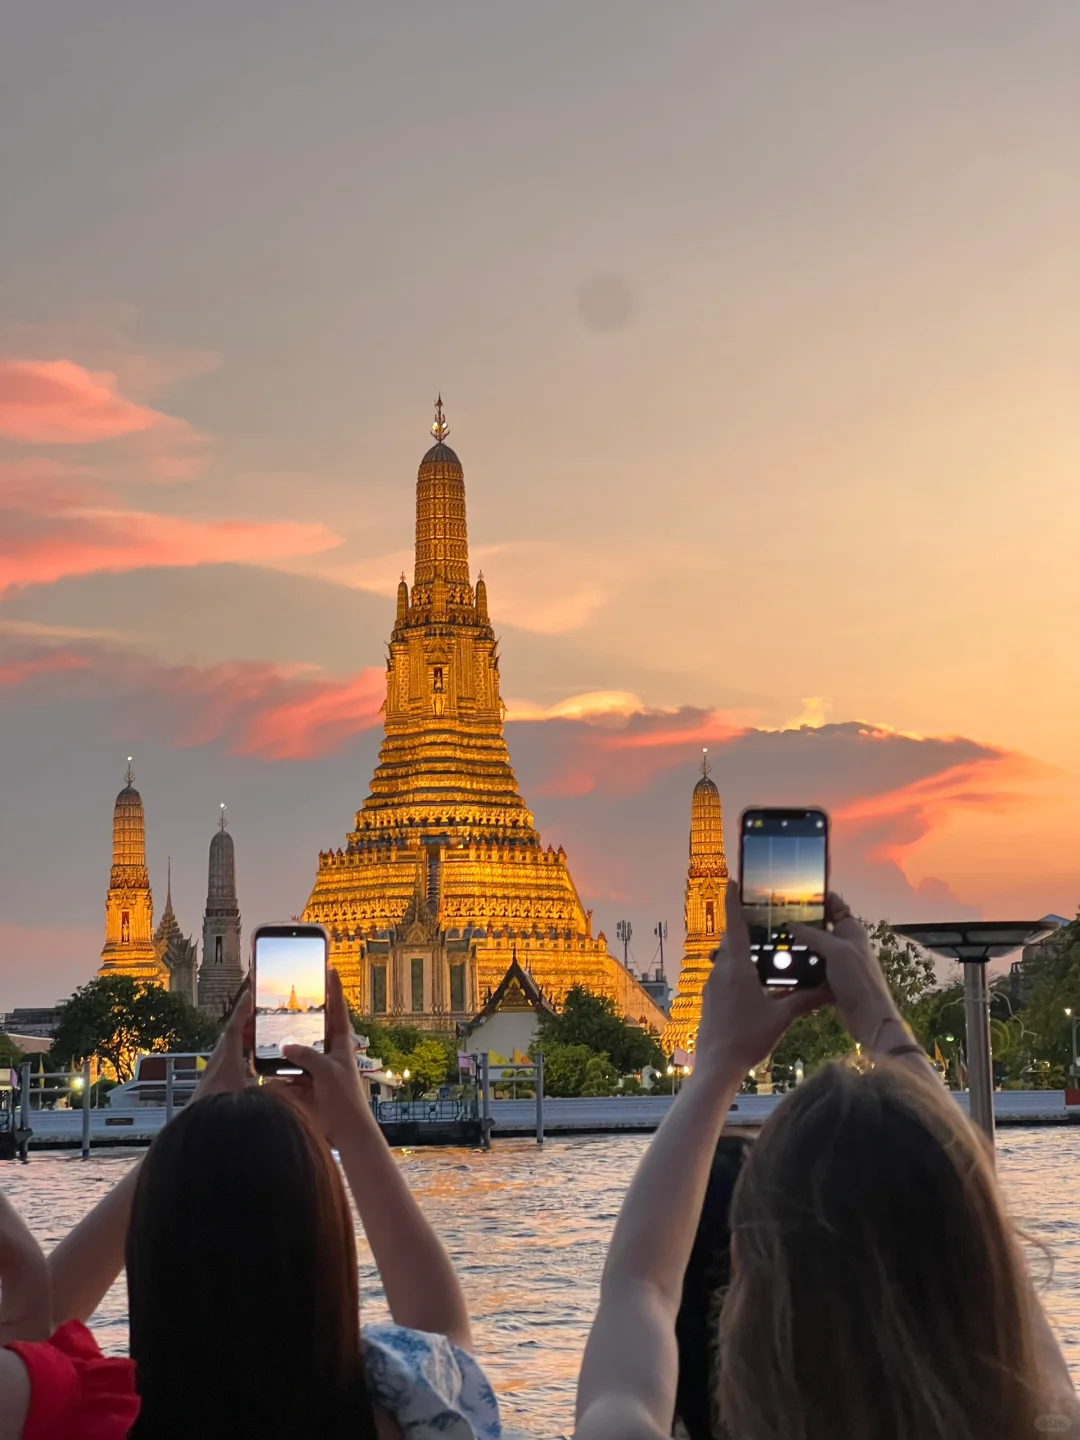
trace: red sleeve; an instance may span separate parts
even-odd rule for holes
[[[90,1332],[78,1321],[69,1321],[59,1327],[47,1342],[16,1342],[5,1347],[17,1354],[25,1365],[30,1383],[30,1403],[22,1431],[22,1440],[69,1440],[76,1435],[81,1440],[124,1440],[138,1415],[139,1404],[134,1385],[134,1365],[129,1359],[103,1357]]]

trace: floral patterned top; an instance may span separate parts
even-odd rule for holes
[[[365,1369],[369,1391],[374,1402],[392,1415],[408,1440],[499,1440],[503,1433],[495,1393],[475,1357],[457,1348],[446,1337],[389,1324],[364,1327]]]

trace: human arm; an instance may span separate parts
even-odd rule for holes
[[[51,1308],[48,1265],[40,1246],[6,1195],[0,1194],[0,1345],[19,1340],[31,1341],[45,1339],[50,1332]]]
[[[675,1322],[681,1300],[684,1274],[696,1232],[716,1146],[733,1098],[750,1068],[770,1052],[793,1019],[814,1007],[818,998],[806,990],[777,998],[764,991],[754,967],[737,885],[728,886],[728,928],[704,991],[694,1069],[649,1146],[620,1209],[602,1278],[600,1302],[587,1345],[578,1385],[576,1440],[650,1440],[670,1436],[678,1373]]]
[[[48,1262],[52,1292],[53,1318],[56,1324],[74,1318],[84,1322],[94,1313],[123,1268],[127,1230],[140,1167],[137,1163],[51,1252]],[[189,1104],[215,1093],[232,1092],[243,1088],[249,1073],[244,1057],[244,1033],[252,1014],[250,995],[245,987],[239,994],[234,1010],[217,1043]]]
[[[332,970],[328,984],[328,1041],[325,1055],[304,1047],[286,1046],[285,1055],[305,1072],[303,1079],[282,1084],[280,1094],[309,1106],[338,1154],[379,1272],[394,1322],[408,1328],[445,1335],[456,1347],[471,1350],[471,1333],[465,1299],[455,1271],[447,1253],[417,1203],[378,1126],[364,1093],[355,1057],[355,1043],[339,975]]]
[[[867,1055],[876,1060],[887,1060],[910,1069],[923,1078],[932,1078],[933,1071],[925,1051],[902,1016],[872,946],[868,932],[837,894],[828,894],[825,913],[832,924],[831,932],[796,924],[792,932],[822,955],[826,968],[826,982],[818,991],[820,1003],[832,1002],[847,1031]]]

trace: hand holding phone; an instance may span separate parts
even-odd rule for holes
[[[303,1045],[322,1052],[325,1046],[328,951],[328,935],[322,926],[298,922],[258,926],[252,940],[252,987],[254,995],[254,1038],[253,1061],[256,1074],[267,1075],[298,1072],[283,1054],[287,1045]]]
[[[778,991],[817,987],[825,981],[825,959],[806,937],[793,934],[791,926],[798,924],[824,930],[829,861],[828,852],[829,827],[826,812],[815,808],[766,809],[754,808],[744,811],[740,821],[740,896],[750,936],[750,950],[763,985]]]

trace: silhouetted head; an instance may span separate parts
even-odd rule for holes
[[[725,1291],[730,1282],[731,1265],[729,1217],[733,1192],[750,1140],[745,1134],[722,1134],[716,1148],[693,1248],[685,1273],[681,1304],[676,1324],[679,1366],[675,1413],[690,1440],[712,1440],[714,1429],[719,1313]]]
[[[865,1073],[833,1064],[809,1079],[781,1103],[748,1153],[732,1204],[733,1278],[722,1313],[718,1391],[722,1421],[739,1440],[1014,1440],[1037,1433],[1038,1387],[1030,1287],[1015,1235],[1001,1207],[986,1144],[927,1068],[925,1079],[903,1067],[879,1066]]]
[[[295,1109],[261,1090],[209,1097],[187,1106],[156,1138],[142,1166],[133,1203],[126,1253],[131,1352],[143,1409],[132,1435],[142,1440],[222,1440],[251,1435],[267,1440],[297,1440],[298,1436],[367,1437],[376,1433],[361,1364],[357,1262],[352,1218],[341,1177],[328,1147]]]

